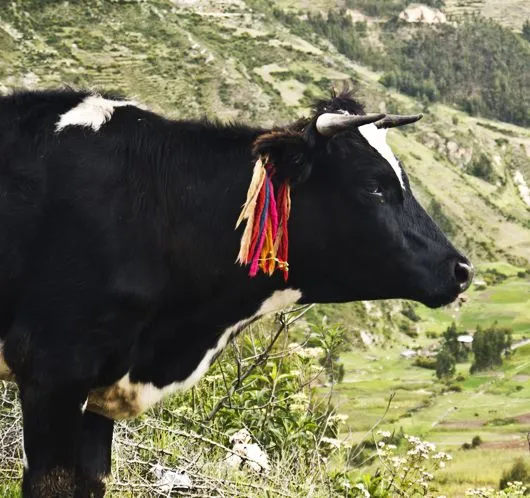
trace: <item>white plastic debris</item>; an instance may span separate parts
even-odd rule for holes
[[[192,489],[192,481],[189,475],[184,470],[169,470],[157,463],[151,470],[157,479],[155,485],[162,493],[169,493],[174,490],[181,489]]]
[[[230,437],[230,442],[232,446],[233,453],[228,453],[225,462],[229,467],[236,468],[241,468],[246,465],[255,472],[262,473],[267,473],[270,469],[270,467],[267,454],[255,443],[251,443],[251,436],[247,429],[241,429]]]

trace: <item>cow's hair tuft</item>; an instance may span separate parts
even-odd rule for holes
[[[365,114],[364,106],[353,96],[358,92],[354,85],[346,84],[338,91],[334,88],[332,89],[330,98],[316,100],[313,105],[314,115],[316,117],[321,114],[327,112],[336,112],[341,110],[346,111],[352,114]]]
[[[293,184],[302,182],[308,178],[311,170],[311,164],[309,160],[308,145],[302,132],[288,129],[277,129],[259,135],[253,144],[253,153],[258,156],[268,156],[270,160],[274,165],[276,172],[276,178],[280,181],[287,180]]]

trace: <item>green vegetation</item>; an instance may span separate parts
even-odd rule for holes
[[[530,41],[530,19],[527,19],[523,25],[522,32],[523,39],[524,37],[529,43]]]
[[[491,159],[485,153],[480,153],[478,157],[474,157],[471,162],[466,169],[468,173],[484,180],[491,183],[494,183],[496,178],[495,171]]]
[[[484,330],[478,326],[473,338],[472,348],[473,346],[474,361],[471,367],[471,373],[489,369],[503,365],[503,355],[509,354],[510,347],[512,343],[512,331],[507,328],[501,328],[496,323]]]
[[[502,490],[506,489],[511,482],[521,482],[525,484],[530,484],[530,467],[522,458],[518,458],[510,469],[504,472],[501,479],[498,487]]]
[[[456,369],[456,362],[454,357],[447,349],[443,348],[437,353],[436,359],[436,376],[440,379],[447,379],[454,376]]]
[[[392,37],[387,47],[395,46],[389,56],[392,69],[386,72],[381,81],[387,86],[394,87],[406,93],[431,102],[442,101],[457,104],[472,115],[481,115],[523,125],[530,125],[530,93],[526,76],[530,61],[530,45],[520,37],[491,20],[475,19],[456,26],[444,25],[437,28],[419,28],[400,44]]]

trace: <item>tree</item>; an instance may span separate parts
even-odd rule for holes
[[[464,345],[458,341],[459,332],[457,330],[455,322],[453,322],[445,331],[443,334],[443,338],[442,349],[446,349],[455,358],[455,362],[459,363],[467,361],[468,357],[468,351]]]
[[[456,370],[455,366],[456,362],[454,357],[447,349],[443,348],[438,352],[436,359],[436,374],[439,379],[446,379],[450,378],[454,376]]]
[[[512,340],[510,329],[501,327],[495,322],[492,326],[484,330],[478,327],[474,335],[472,345],[474,356],[474,361],[471,367],[471,373],[496,367],[501,366],[503,362],[502,356],[509,353]]]

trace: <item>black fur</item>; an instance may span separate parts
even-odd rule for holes
[[[71,496],[75,477],[77,496],[101,496],[101,484],[91,484],[109,471],[112,428],[95,415],[82,415],[80,408],[92,388],[110,385],[129,371],[132,381],[151,382],[160,387],[188,376],[225,328],[258,311],[260,304],[276,290],[291,287],[302,291],[302,302],[343,302],[362,299],[409,298],[434,306],[450,303],[460,291],[454,273],[454,263],[463,259],[414,199],[409,188],[403,192],[392,169],[355,129],[326,139],[316,133],[316,115],[341,109],[362,113],[362,107],[345,93],[317,104],[314,116],[284,129],[268,130],[246,126],[170,120],[132,106],[119,107],[99,132],[73,125],[58,133],[54,132],[59,116],[79,104],[88,94],[69,90],[15,93],[0,100],[0,332],[7,360],[21,389],[24,418],[25,444],[29,465],[24,484],[24,496]],[[280,176],[294,182],[290,228],[290,279],[286,285],[281,276],[248,278],[248,270],[234,263],[242,231],[233,229],[248,188],[257,152],[270,155]],[[385,192],[383,197],[370,193],[377,185]]]

